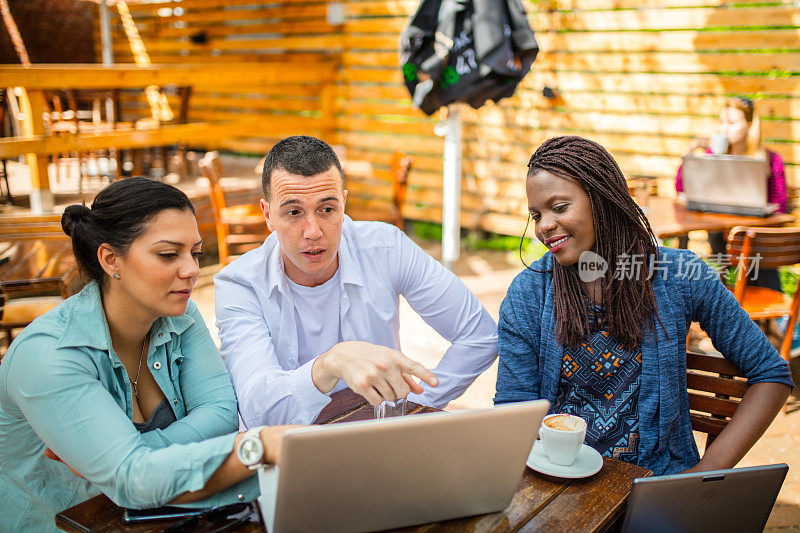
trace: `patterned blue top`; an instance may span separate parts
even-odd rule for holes
[[[593,331],[588,342],[582,342],[576,349],[564,347],[558,393],[552,412],[572,413],[587,420],[586,444],[596,449],[601,455],[635,463],[637,458],[639,435],[638,401],[642,366],[641,349],[627,351],[605,331]]]

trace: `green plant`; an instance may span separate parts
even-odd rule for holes
[[[442,225],[430,222],[420,221],[410,221],[409,226],[410,232],[418,238],[426,240],[442,240]]]
[[[781,291],[789,296],[793,296],[795,292],[800,274],[793,272],[790,267],[781,267],[779,270],[779,274]],[[726,285],[732,287],[735,285],[738,268],[731,268],[726,272],[725,281]]]
[[[790,296],[793,296],[795,292],[800,274],[794,272],[788,267],[779,268],[781,287],[782,292]]]

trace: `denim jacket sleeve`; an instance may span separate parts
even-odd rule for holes
[[[523,271],[512,283],[500,307],[498,333],[498,346],[499,364],[494,404],[537,399],[541,399],[541,369],[539,369],[540,307],[531,292],[526,289],[534,280],[529,272]]]
[[[18,347],[15,362],[8,371],[9,394],[39,438],[61,458],[120,506],[135,508],[162,506],[184,492],[199,490],[232,450],[235,434],[224,435],[203,441],[154,449],[148,446],[106,387],[100,382],[95,360],[79,348],[57,347],[57,339],[49,335],[40,334]],[[182,439],[186,436],[180,434],[171,438]]]
[[[748,378],[748,383],[779,382],[793,388],[793,384],[788,366],[755,323],[751,319],[736,300],[732,292],[723,285],[715,271],[703,262],[695,258],[700,266],[698,276],[685,276],[691,298],[692,312],[692,319],[699,322],[701,327],[710,337],[714,346]]]

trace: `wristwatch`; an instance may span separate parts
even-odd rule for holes
[[[264,448],[260,436],[260,432],[263,426],[259,426],[248,430],[244,433],[236,448],[237,457],[242,463],[250,469],[254,470],[264,463]]]

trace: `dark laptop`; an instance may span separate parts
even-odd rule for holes
[[[743,533],[763,531],[789,467],[785,464],[761,466],[636,479],[633,484],[622,533],[695,533],[732,532]]]
[[[768,192],[767,188],[768,170],[767,160],[752,157],[728,155],[712,155],[696,156],[688,155],[683,157],[682,174],[688,209],[693,210],[751,216],[767,216],[775,211],[779,205],[767,202]]]

